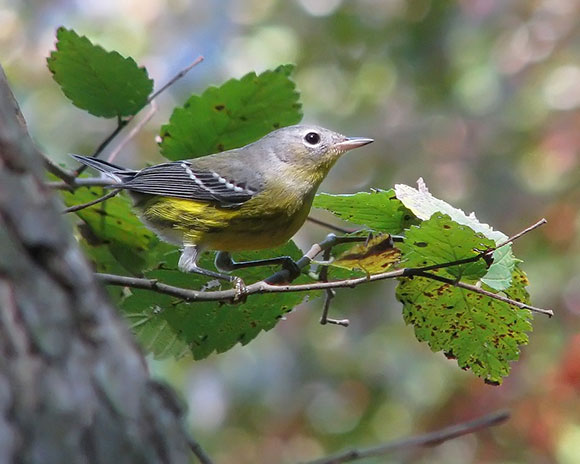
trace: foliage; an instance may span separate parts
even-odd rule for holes
[[[153,88],[153,83],[145,69],[138,67],[133,58],[124,58],[117,51],[107,52],[102,47],[93,45],[86,37],[80,36],[74,31],[60,27],[57,32],[57,50],[52,52],[47,60],[48,66],[56,82],[60,85],[63,92],[76,106],[94,115],[108,118],[134,115],[146,105],[147,99]]]
[[[258,75],[252,72],[239,79],[231,79],[219,87],[210,87],[200,95],[192,95],[182,107],[175,108],[168,124],[161,126],[161,154],[172,160],[178,160],[197,157],[243,146],[255,141],[272,130],[299,122],[302,116],[298,93],[290,77],[294,66],[285,65]]]
[[[367,243],[344,250],[334,264],[350,270],[358,268],[369,274],[380,273],[391,267],[402,268],[442,266],[431,271],[435,276],[451,279],[451,283],[443,283],[423,276],[401,277],[396,296],[402,302],[405,322],[413,325],[418,339],[427,342],[434,351],[441,351],[456,358],[461,368],[468,368],[488,382],[498,384],[510,371],[509,361],[517,359],[520,345],[528,343],[526,332],[531,329],[529,312],[455,286],[452,282],[459,281],[477,285],[496,293],[502,292],[520,301],[527,301],[525,274],[517,266],[510,245],[503,245],[507,236],[431,195],[421,181],[417,190],[401,184],[393,190],[378,190],[347,195],[318,194],[313,206],[325,209],[371,234]],[[170,159],[182,159],[241,146],[257,139],[275,128],[298,122],[301,117],[299,96],[290,77],[293,67],[288,65],[257,75],[253,73],[190,97],[184,105],[174,111],[169,123],[161,128],[161,152]],[[303,300],[304,294],[292,293],[256,295],[236,306],[216,302],[190,303],[149,291],[132,289],[119,297],[120,306],[144,346],[158,357],[181,356],[189,352],[197,359],[228,350],[238,342],[246,344],[262,331],[271,329],[288,312]],[[184,288],[205,289],[207,278],[184,274],[176,269],[177,249],[161,242],[132,215],[126,198],[118,197],[103,205],[79,211],[81,239],[98,269],[114,269]],[[72,32],[60,29],[58,50],[48,61],[57,81],[74,103],[102,116],[132,114],[125,106],[108,111],[98,108],[75,93],[76,85],[69,73],[75,72],[83,76],[93,73],[94,82],[100,82],[99,57],[114,57],[107,61],[109,75],[123,74],[128,62],[115,53],[108,53]],[[284,254],[296,259],[302,254],[292,241],[280,248],[263,252],[239,253],[238,260],[267,258]],[[64,194],[66,204],[79,204],[99,194],[97,190],[80,190]],[[247,283],[263,279],[274,272],[271,267],[240,271],[239,276]],[[59,66],[69,59],[68,43],[77,57],[74,66]],[[495,248],[492,261],[483,259],[481,253]],[[401,235],[402,244],[394,247],[391,235]],[[211,257],[204,256],[200,265],[211,268]],[[107,95],[99,94],[99,100],[109,101],[118,89]],[[304,274],[295,283],[312,282],[312,278]],[[127,94],[119,98],[134,101],[136,96]],[[131,108],[133,112],[144,106],[142,101]],[[332,268],[331,277],[344,274]],[[465,259],[472,261],[445,265]]]

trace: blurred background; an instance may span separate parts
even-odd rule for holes
[[[580,3],[576,0],[237,0],[206,1],[168,0],[32,1],[0,0],[0,57],[38,145],[55,160],[68,162],[67,153],[91,153],[114,126],[112,121],[99,120],[70,105],[51,78],[44,61],[54,47],[56,27],[63,25],[146,66],[157,88],[201,54],[206,60],[159,98],[157,112],[147,126],[116,159],[121,164],[138,168],[148,161],[160,161],[154,137],[175,106],[206,86],[285,63],[296,63],[295,79],[302,96],[304,120],[357,136],[374,137],[376,143],[341,160],[320,189],[337,194],[410,183],[423,176],[432,193],[510,235],[545,217],[550,223],[516,243],[515,250],[531,280],[532,303],[555,310],[555,319],[536,317],[530,341],[502,387],[491,387],[414,339],[413,329],[404,325],[392,282],[384,282],[339,292],[332,306],[333,316],[352,320],[349,328],[318,325],[322,301],[305,302],[275,328],[249,344],[201,361],[150,361],[153,374],[175,386],[189,406],[188,422],[196,439],[218,463],[291,463],[318,457],[348,447],[364,447],[431,430],[501,408],[511,409],[513,416],[507,425],[455,440],[406,458],[421,463],[580,463],[580,99]],[[308,223],[296,239],[304,249],[328,231]],[[401,462],[404,458],[394,456],[366,462]]]

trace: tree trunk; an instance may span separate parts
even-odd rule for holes
[[[60,212],[62,205],[43,183],[44,163],[30,139],[16,103],[0,66],[0,463],[188,463],[191,456],[182,419],[182,407],[168,388],[150,379],[142,356],[126,327],[95,280]]]

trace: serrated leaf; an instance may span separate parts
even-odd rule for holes
[[[172,160],[192,158],[240,147],[257,140],[273,130],[282,127],[298,123],[302,116],[299,95],[296,91],[294,82],[289,78],[294,66],[286,65],[258,75],[252,72],[239,79],[231,79],[219,87],[210,87],[200,96],[192,95],[183,106],[175,109],[168,124],[161,128],[161,151],[164,156]]]
[[[402,184],[395,185],[395,189],[396,197],[419,218],[423,220],[427,220],[435,213],[444,213],[451,217],[456,222],[468,226],[472,229],[495,241],[496,245],[508,239],[506,235],[499,231],[494,230],[490,225],[479,222],[473,212],[468,216],[463,211],[452,206],[442,200],[435,198],[428,190],[422,178],[418,179],[418,189]]]
[[[417,226],[413,226],[408,230],[404,240],[400,247],[403,254],[402,265],[412,268],[428,266],[446,263],[474,257],[483,251],[494,245],[493,241],[479,233],[474,232],[470,227],[456,223],[446,214],[436,213],[430,218]],[[439,269],[437,273],[448,278],[459,279],[475,282],[487,274],[487,266],[484,260],[480,259],[471,263],[464,264]]]
[[[456,358],[459,366],[464,369],[470,369],[478,376],[493,384],[500,384],[510,371],[510,362],[519,358],[519,345],[527,344],[528,340],[527,332],[531,330],[531,315],[530,311],[517,308],[489,297],[447,284],[420,277],[401,279],[395,295],[403,304],[403,314],[406,323],[414,326],[416,336],[418,340],[427,342],[434,352],[442,351],[449,357]],[[527,300],[525,288],[525,278],[518,269],[514,274],[514,284],[505,292],[511,297],[517,295]]]
[[[220,353],[228,350],[238,343],[247,344],[261,332],[272,329],[283,316],[302,301],[306,295],[297,293],[289,293],[253,295],[243,304],[235,305],[217,303],[189,303],[170,297],[142,290],[133,290],[133,294],[120,307],[131,323],[134,330],[146,349],[152,351],[156,357],[181,356],[189,349],[195,359],[202,359],[214,352]],[[182,273],[176,269],[178,254],[171,254],[162,269],[148,272],[147,277],[157,279],[171,285],[199,290],[206,284],[208,279],[198,275]],[[285,246],[264,252],[248,252],[236,254],[236,259],[240,261],[287,255],[297,260],[302,254],[292,241]],[[277,268],[273,267],[244,269],[234,273],[248,283],[259,280],[272,274]],[[201,267],[211,268],[212,257],[205,255],[200,262]],[[295,283],[305,283],[312,280],[302,275]]]
[[[390,189],[386,191],[381,190],[344,195],[336,195],[321,193],[315,196],[313,207],[326,209],[345,221],[364,226],[376,231],[395,235],[400,233],[412,224],[418,223],[416,217],[395,196],[394,190]]]
[[[83,221],[79,226],[79,232],[87,244],[86,248],[97,264],[98,269],[104,266],[114,268],[114,261],[132,274],[139,274],[157,263],[160,255],[175,247],[161,242],[154,233],[146,229],[131,209],[131,202],[125,195],[120,194],[104,202],[88,208],[82,209],[74,214]],[[102,188],[94,187],[77,189],[73,192],[62,191],[62,196],[66,205],[71,206],[86,203],[100,197],[107,191]],[[99,259],[106,259],[100,265]],[[108,251],[98,251],[102,247]]]
[[[392,239],[389,235],[379,235],[368,240],[368,242],[355,245],[343,253],[331,263],[331,266],[351,270],[361,270],[368,274],[375,274],[384,272],[400,259],[401,254],[400,250],[394,247]]]
[[[125,58],[115,51],[109,52],[98,46],[93,44],[84,36],[80,36],[74,31],[60,27],[57,32],[56,51],[51,52],[47,64],[56,82],[60,85],[63,92],[76,106],[96,116],[109,118],[134,115],[144,107],[153,89],[153,82],[148,76],[146,69],[138,66],[132,58]]]

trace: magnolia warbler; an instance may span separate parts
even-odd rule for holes
[[[204,250],[217,250],[216,267],[221,271],[230,271],[236,268],[259,264],[285,263],[288,258],[284,257],[256,262],[234,263],[229,252],[272,248],[287,242],[304,223],[309,213],[316,190],[333,165],[344,152],[374,142],[370,138],[348,137],[317,126],[296,125],[275,130],[257,141],[243,147],[189,160],[164,163],[137,170],[126,169],[98,159],[72,155],[80,162],[102,172],[113,181],[111,186],[128,190],[137,213],[144,224],[162,239],[184,248],[178,263],[180,270],[235,281],[228,275],[198,267],[197,260]]]

